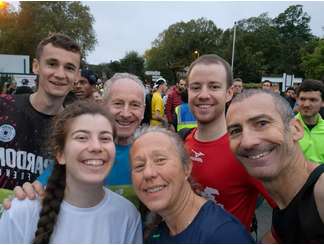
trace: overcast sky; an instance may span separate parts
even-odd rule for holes
[[[168,1],[158,2],[154,1],[122,2],[116,1],[112,2],[100,1],[82,2],[89,6],[91,12],[95,19],[94,28],[98,42],[94,50],[88,55],[87,60],[90,64],[97,64],[123,58],[128,51],[137,51],[140,55],[144,54],[145,50],[151,48],[151,43],[157,38],[158,34],[167,29],[170,25],[180,21],[187,21],[203,17],[212,20],[218,28],[225,29],[233,26],[234,21],[258,16],[262,13],[267,12],[271,18],[278,16],[278,14],[284,12],[290,5],[299,4],[303,5],[303,10],[311,16],[311,20],[310,24],[313,34],[324,38],[324,2],[318,1],[288,1],[251,1],[247,2],[243,1],[235,2],[224,1],[192,2],[188,2],[184,1],[180,2]]]

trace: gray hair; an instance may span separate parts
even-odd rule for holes
[[[143,91],[144,103],[145,105],[145,88],[142,81],[135,75],[128,73],[115,73],[111,78],[104,83],[104,87],[103,96],[104,100],[107,100],[109,97],[109,95],[112,85],[116,82],[121,79],[129,79],[133,81],[139,85]]]
[[[284,124],[284,125],[287,129],[290,121],[294,118],[294,114],[291,107],[287,101],[287,100],[277,93],[271,92],[273,91],[258,89],[245,89],[247,90],[243,90],[243,92],[234,97],[231,103],[232,104],[240,102],[252,96],[259,94],[266,94],[270,95],[274,104],[276,109],[280,115]]]
[[[155,132],[161,133],[164,134],[169,137],[174,144],[177,152],[178,152],[183,167],[186,167],[190,162],[191,161],[188,153],[185,147],[181,138],[175,133],[171,131],[161,127],[157,126],[151,127],[147,126],[143,126],[135,131],[133,138],[133,143],[142,136],[148,133]]]

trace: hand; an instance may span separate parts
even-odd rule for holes
[[[24,183],[22,187],[18,186],[17,185],[14,189],[14,197],[8,198],[4,199],[3,204],[4,209],[8,210],[11,206],[11,202],[13,198],[15,197],[20,200],[23,200],[27,198],[31,200],[35,199],[37,195],[41,198],[43,198],[44,194],[45,194],[44,189],[40,182],[36,180],[32,183],[27,182],[25,183]]]

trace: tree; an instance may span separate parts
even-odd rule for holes
[[[311,18],[308,14],[303,11],[302,5],[292,5],[287,8],[284,12],[278,15],[274,20],[275,27],[278,31],[278,39],[280,43],[280,50],[278,62],[278,66],[281,68],[280,71],[282,73],[294,74],[300,76],[304,76],[300,66],[301,62],[300,49],[307,45],[307,43],[315,37],[311,33],[309,25]]]
[[[131,73],[143,79],[144,77],[144,58],[138,55],[138,53],[134,51],[133,51],[126,53],[125,57],[120,60],[121,71],[126,72]]]
[[[94,17],[89,13],[89,7],[81,4],[80,2],[59,1],[33,2],[30,1],[26,2],[22,1],[20,4],[20,10],[6,17],[2,16],[12,23],[6,27],[0,26],[0,53],[19,54],[29,55],[30,57],[34,57],[36,47],[40,40],[47,36],[49,34],[55,32],[61,32],[71,37],[81,46],[83,57],[86,57],[87,53],[93,49],[96,42],[95,34],[93,28]]]
[[[318,79],[324,79],[324,39],[317,41],[317,44],[313,51],[309,53],[307,52],[302,55],[302,66],[304,71],[307,78]]]
[[[200,55],[207,53],[213,53],[217,52],[217,49],[222,30],[216,27],[216,25],[210,20],[203,18],[195,20],[191,20],[187,22],[178,22],[168,27],[168,29],[159,34],[158,38],[152,43],[152,48],[146,51],[144,56],[146,60],[146,68],[150,70],[159,70],[164,76],[170,80],[175,81],[176,77],[175,75],[176,71],[180,70],[189,65],[195,58],[194,51],[198,51]]]

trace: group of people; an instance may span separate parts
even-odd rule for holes
[[[260,194],[274,207],[272,229],[264,238],[263,242],[274,242],[291,243],[324,242],[324,166],[322,160],[307,159],[307,151],[322,154],[320,145],[315,147],[311,137],[306,150],[299,148],[304,137],[304,128],[317,122],[309,131],[316,129],[316,136],[320,136],[322,118],[314,108],[312,94],[323,104],[323,82],[318,90],[307,87],[314,80],[305,80],[306,90],[299,90],[300,100],[308,101],[305,106],[299,102],[300,117],[308,123],[301,125],[299,117],[295,117],[287,101],[277,94],[266,90],[244,90],[233,95],[234,85],[230,65],[218,55],[202,55],[190,65],[186,78],[174,88],[186,87],[188,95],[188,107],[196,120],[196,127],[178,135],[171,128],[157,125],[141,126],[145,109],[145,87],[139,78],[129,73],[117,73],[105,83],[102,103],[85,100],[78,100],[70,104],[64,105],[66,97],[79,75],[81,53],[77,44],[68,37],[61,34],[53,34],[38,45],[32,71],[38,76],[38,91],[28,96],[0,96],[0,132],[1,188],[15,189],[16,199],[4,203],[6,210],[0,220],[0,242],[11,243],[139,243],[143,242],[154,243],[253,243],[250,233],[257,200]],[[152,98],[152,120],[170,125],[174,120],[155,111]],[[156,100],[160,105],[166,82],[162,80],[156,82]]]

